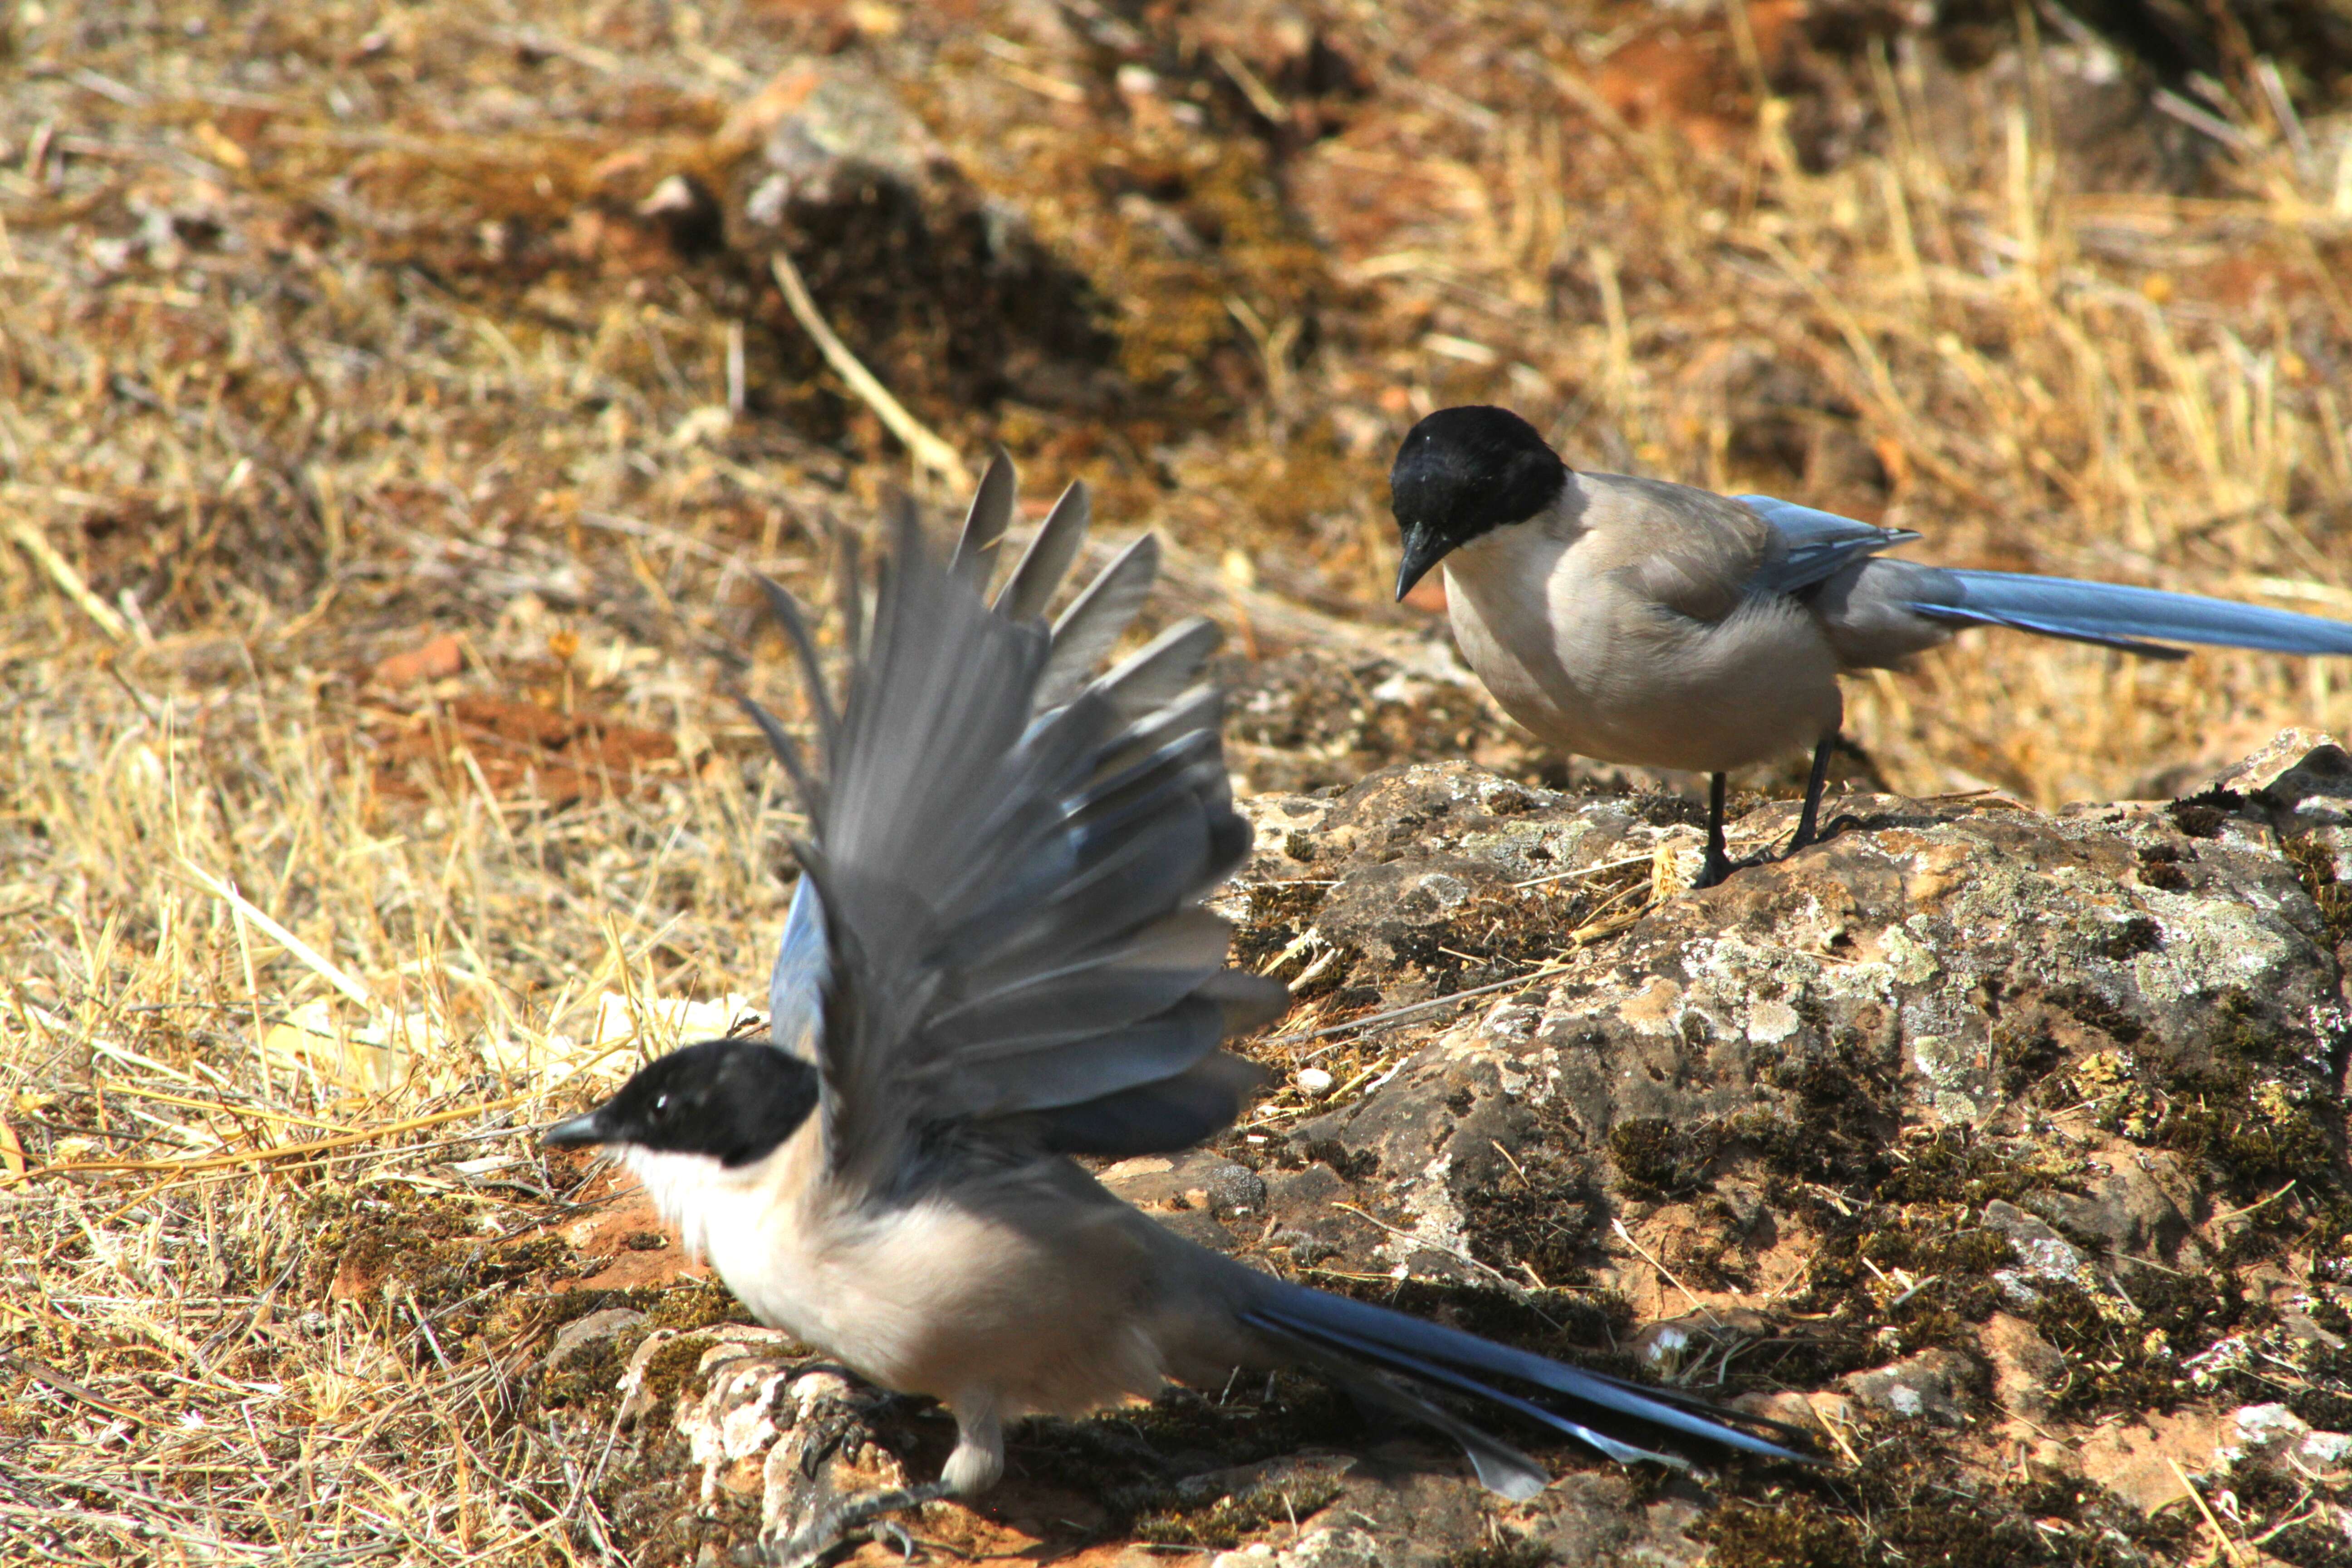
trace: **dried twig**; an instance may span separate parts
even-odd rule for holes
[[[1721,1321],[1708,1306],[1702,1300],[1661,1261],[1645,1248],[1634,1238],[1620,1218],[1612,1216],[1611,1222],[1612,1231],[1657,1272],[1660,1277],[1671,1283],[1687,1298],[1693,1306],[1715,1326],[1721,1327]]]
[[[2217,1541],[2219,1550],[2226,1561],[2233,1564],[2247,1562],[2246,1549],[2228,1531],[2177,1459],[2167,1454],[2166,1462]]]
[[[131,640],[131,630],[121,615],[95,595],[74,566],[57,552],[40,530],[22,517],[8,520],[8,534],[30,555],[68,598],[110,639],[120,644]]]
[[[309,1158],[328,1152],[372,1142],[468,1117],[491,1114],[546,1097],[541,1089],[402,1120],[327,1139],[186,1159],[146,1161],[111,1160],[68,1162],[30,1169],[21,1180],[28,1183],[49,1176],[125,1172],[159,1172],[178,1175]]]
[[[816,343],[824,359],[903,445],[918,463],[961,489],[971,484],[971,477],[954,447],[919,421],[856,357],[823,318],[790,256],[780,248],[772,253],[772,270],[793,315]]]

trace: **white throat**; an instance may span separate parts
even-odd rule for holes
[[[637,1145],[619,1145],[614,1152],[621,1164],[637,1178],[665,1222],[677,1230],[689,1257],[698,1262],[708,1256],[713,1228],[755,1183],[764,1161],[731,1170],[713,1157],[698,1153],[655,1150]]]

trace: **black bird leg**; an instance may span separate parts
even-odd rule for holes
[[[1727,774],[1719,772],[1711,774],[1706,847],[1702,868],[1693,886],[1694,889],[1709,888],[1722,882],[1732,869],[1727,855],[1724,825],[1727,792]]]
[[[1791,855],[1815,842],[1819,810],[1825,788],[1827,769],[1838,735],[1834,731],[1819,741],[1813,756],[1799,824],[1787,851]]]
[[[829,1504],[780,1546],[762,1548],[761,1556],[768,1568],[814,1568],[856,1533],[884,1520],[884,1516],[937,1501],[950,1494],[944,1479],[913,1487],[874,1492]],[[881,1531],[907,1540],[904,1531],[887,1521],[879,1526]]]

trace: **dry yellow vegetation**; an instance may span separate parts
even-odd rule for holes
[[[1175,544],[1174,597],[1229,616],[1249,651],[1366,662],[1442,632],[1387,602],[1386,460],[1416,415],[1454,401],[1507,401],[1555,433],[1571,462],[1773,492],[1922,531],[1922,558],[2160,584],[2352,618],[2352,112],[2253,60],[2167,119],[2093,42],[2028,36],[1966,69],[1900,26],[1833,48],[1790,2],[1685,18],[1628,2],[1328,7],[1297,37],[1235,5],[1086,27],[1097,7],[458,0],[375,6],[275,0],[17,0],[0,26],[0,1557],[11,1562],[448,1564],[669,1559],[646,1493],[619,1488],[608,1430],[537,1373],[576,1190],[518,1132],[684,1029],[724,1028],[761,980],[782,910],[786,795],[721,691],[745,660],[755,569],[822,600],[833,553],[893,482],[948,501],[824,365],[752,256],[641,214],[666,175],[692,174],[731,209],[745,157],[729,115],[803,53],[879,70],[982,193],[1019,211],[1105,335],[1067,344],[1087,379],[1012,375],[987,324],[857,258],[803,257],[818,303],[921,419],[969,454],[1005,439],[1037,500],[1072,476],[1097,483],[1108,535],[1160,527]],[[1979,635],[1915,673],[1857,685],[1848,727],[1893,785],[1919,795],[1998,786],[2039,804],[2138,792],[2242,752],[2285,723],[2352,730],[2347,671],[2231,652],[2157,666],[2074,646]]]

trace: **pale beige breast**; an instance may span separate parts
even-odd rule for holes
[[[1628,532],[1634,517],[1613,491],[1607,505],[1591,501],[1559,520],[1542,519],[1496,531],[1461,547],[1445,560],[1450,618],[1465,658],[1509,714],[1551,745],[1594,760],[1705,772],[1729,771],[1811,746],[1843,718],[1836,660],[1815,618],[1794,601],[1731,592],[1752,569],[1754,540],[1735,531],[1712,553],[1690,517],[1681,518],[1683,547],[1668,558],[1636,552]],[[1661,583],[1675,585],[1680,607],[1656,596]]]
[[[1170,1371],[1149,1238],[1132,1227],[1150,1223],[1087,1183],[1100,1201],[1013,1173],[956,1184],[953,1193],[879,1209],[807,1185],[797,1202],[720,1204],[701,1226],[719,1275],[759,1319],[835,1356],[866,1380],[898,1392],[933,1395],[960,1407],[985,1403],[1008,1418],[1024,1413],[1075,1415],[1158,1391]]]

